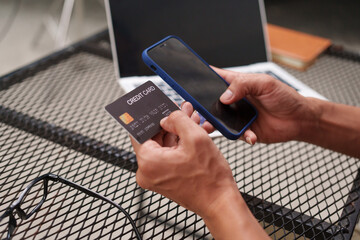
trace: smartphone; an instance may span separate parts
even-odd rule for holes
[[[175,90],[180,95],[187,101],[189,101],[199,113],[227,138],[233,140],[238,139],[257,117],[257,111],[245,98],[233,104],[229,105],[222,104],[219,99],[222,94],[227,88],[229,84],[222,78],[196,53],[183,41],[178,36],[169,36],[143,51],[142,56],[143,60],[148,67],[157,74]]]

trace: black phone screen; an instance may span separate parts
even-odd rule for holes
[[[153,48],[148,51],[149,57],[164,71],[198,102],[221,123],[234,134],[238,133],[253,119],[256,114],[255,110],[247,101],[242,100],[230,105],[224,105],[218,99],[227,88],[227,84],[206,64],[200,59],[189,49],[176,38],[169,38],[169,39]]]

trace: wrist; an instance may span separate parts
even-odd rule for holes
[[[299,134],[294,140],[302,141],[306,142],[310,142],[313,138],[314,133],[316,133],[320,126],[320,123],[323,110],[322,109],[322,104],[320,104],[324,101],[314,98],[307,97],[306,99],[305,97],[305,102],[306,110],[302,115],[299,122],[300,129]]]
[[[202,216],[202,217],[210,231],[215,239],[265,239],[269,238],[250,211],[242,197],[239,191],[231,191],[224,194],[213,204],[209,208],[206,214]]]
[[[247,213],[247,207],[246,203],[243,199],[239,191],[237,189],[235,190],[230,190],[224,193],[214,201],[211,205],[207,207],[206,212],[205,212],[200,216],[202,217],[204,221],[212,222],[217,221],[217,220],[222,218],[224,214],[221,212],[225,211],[229,211],[230,207],[234,210],[235,207],[238,211],[238,213],[241,214]]]
[[[360,135],[359,137],[360,127],[359,123],[360,115],[360,109],[356,107],[331,102],[318,99],[309,99],[309,106],[311,106],[312,118],[304,124],[301,138],[299,140],[314,144],[316,145],[352,156],[356,157],[360,157],[360,153],[358,149],[360,142]]]

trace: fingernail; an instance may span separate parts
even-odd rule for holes
[[[184,108],[183,107],[186,102],[187,101],[183,101],[181,104],[180,109]]]
[[[181,109],[183,109],[187,107],[187,105],[188,107],[190,103],[185,101],[184,101],[182,105],[181,104]]]
[[[251,145],[253,145],[253,144],[250,137],[246,137],[246,142]]]
[[[228,88],[221,96],[220,99],[222,101],[226,101],[230,100],[233,96],[232,90],[231,92]]]

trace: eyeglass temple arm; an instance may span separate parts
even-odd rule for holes
[[[55,182],[60,182],[67,185],[72,187],[86,194],[96,198],[100,199],[109,203],[120,210],[126,217],[130,222],[135,231],[135,233],[138,239],[143,239],[138,231],[135,223],[132,219],[128,212],[123,209],[122,207],[111,200],[95,192],[80,185],[70,181],[57,175],[50,173],[48,173],[37,178],[30,183],[21,194],[19,198],[11,204],[11,206],[7,208],[5,213],[4,214],[0,216],[0,222],[5,218],[10,215],[16,206],[19,205],[29,189],[37,182],[44,179],[46,183],[44,187],[47,188],[47,184],[46,180],[51,180]],[[43,194],[47,195],[47,189],[45,189]],[[32,213],[28,215],[30,216],[34,213]],[[42,205],[40,203],[39,207]],[[38,210],[38,208],[35,209]]]
[[[3,213],[0,217],[0,222],[11,214],[12,211],[10,207],[8,207],[5,212],[6,213]]]
[[[141,235],[140,234],[137,230],[136,224],[135,223],[128,212],[124,209],[118,204],[111,200],[93,191],[73,182],[59,176],[53,174],[49,174],[50,179],[56,181],[57,181],[70,186],[86,194],[91,196],[102,200],[109,203],[120,210],[126,217],[129,221],[135,231],[135,233],[137,237],[137,239],[142,239]]]

